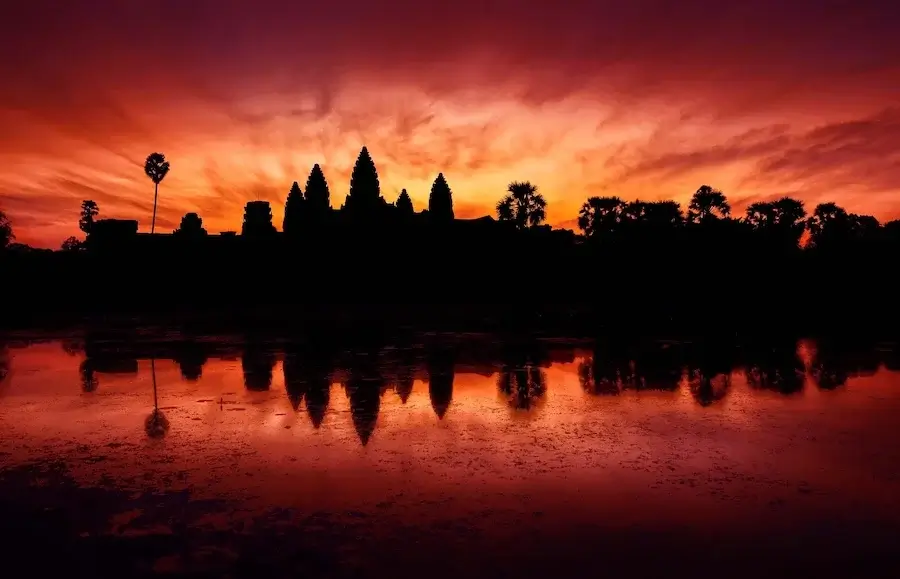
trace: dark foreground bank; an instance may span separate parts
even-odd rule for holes
[[[344,578],[356,577],[439,578],[516,576],[521,577],[596,577],[599,573],[628,577],[776,577],[893,577],[900,569],[894,546],[899,533],[896,526],[851,515],[840,519],[811,515],[804,521],[791,521],[778,515],[778,506],[765,506],[766,513],[729,528],[713,525],[705,529],[664,521],[634,525],[602,520],[567,520],[557,511],[499,509],[469,516],[452,516],[440,497],[408,520],[393,506],[372,505],[352,512],[307,512],[290,508],[272,508],[248,517],[241,503],[227,500],[193,500],[188,492],[147,491],[135,493],[106,488],[80,488],[67,477],[64,459],[57,463],[40,463],[3,472],[0,484],[4,514],[0,527],[5,553],[5,577],[55,576],[105,578],[133,577],[240,578],[277,577]],[[442,518],[433,514],[444,509]]]

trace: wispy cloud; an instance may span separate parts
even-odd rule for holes
[[[888,107],[900,101],[900,48],[893,23],[881,2],[823,3],[811,0],[726,3],[709,0],[570,0],[558,3],[488,0],[433,4],[402,0],[308,4],[282,0],[239,2],[160,0],[153,5],[165,18],[148,18],[145,3],[96,0],[89,5],[33,0],[14,4],[0,23],[0,49],[17,57],[0,61],[0,124],[0,208],[10,214],[21,240],[51,246],[75,231],[73,211],[82,197],[93,196],[105,215],[149,220],[151,196],[140,166],[148,152],[164,151],[174,166],[161,191],[160,220],[169,228],[187,211],[200,211],[211,231],[239,228],[243,203],[259,195],[273,202],[277,220],[290,182],[304,181],[312,163],[321,162],[332,187],[333,205],[342,204],[356,151],[365,143],[374,153],[387,199],[406,187],[419,207],[426,202],[431,179],[441,170],[451,180],[459,213],[490,212],[510,179],[532,179],[552,201],[548,215],[554,223],[569,223],[583,199],[599,192],[646,198],[674,197],[682,201],[703,181],[719,185],[738,203],[791,191],[811,202],[830,197],[857,210],[895,216],[898,208],[897,110]]]

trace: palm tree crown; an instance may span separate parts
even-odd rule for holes
[[[151,235],[155,230],[155,224],[157,208],[158,194],[159,185],[169,172],[170,166],[163,153],[154,152],[149,155],[146,160],[144,169],[147,176],[153,181],[155,188],[153,210],[153,215],[151,225]]]
[[[689,221],[695,223],[700,223],[728,218],[731,212],[731,209],[726,197],[722,192],[707,185],[703,185],[695,192],[689,205],[688,216]]]
[[[546,199],[538,192],[537,187],[529,182],[513,182],[508,187],[508,194],[499,201],[496,208],[499,220],[511,222],[519,229],[524,229],[540,225],[546,220]]]
[[[162,153],[152,153],[147,157],[144,169],[147,176],[157,185],[166,177],[170,169],[170,165]]]

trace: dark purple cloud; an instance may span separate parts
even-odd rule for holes
[[[248,196],[284,197],[285,180],[304,179],[310,159],[322,163],[333,183],[334,204],[343,201],[343,179],[361,142],[370,143],[390,192],[410,181],[425,182],[442,169],[461,185],[453,190],[471,213],[495,204],[477,184],[495,188],[502,178],[528,178],[531,165],[559,180],[541,185],[555,200],[550,213],[555,222],[569,221],[584,195],[600,191],[652,197],[688,194],[699,171],[743,189],[738,198],[766,195],[773,187],[815,199],[829,195],[875,212],[896,212],[898,187],[896,106],[900,101],[900,5],[887,1],[759,0],[752,2],[633,0],[518,1],[514,0],[297,2],[285,0],[87,0],[80,2],[29,0],[6,7],[0,25],[0,124],[5,130],[0,146],[0,205],[21,223],[54,223],[62,223],[86,185],[121,214],[138,215],[146,206],[139,167],[147,151],[164,148],[179,155],[162,218],[173,223],[184,210],[201,207],[216,224],[233,220]],[[568,100],[579,119],[553,120]],[[492,113],[451,123],[469,109]],[[56,237],[49,225],[30,239]],[[227,154],[206,149],[227,142]],[[43,168],[64,161],[64,169]]]

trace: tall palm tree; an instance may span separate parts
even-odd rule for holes
[[[820,245],[825,242],[843,237],[850,227],[850,216],[846,210],[833,202],[817,204],[813,213],[807,220],[807,227],[810,233],[812,245]]]
[[[688,220],[693,223],[703,223],[728,218],[731,212],[731,209],[726,197],[722,192],[707,185],[702,185],[694,194],[689,205],[688,216]]]
[[[153,215],[151,225],[151,235],[155,230],[155,222],[157,210],[158,190],[160,182],[165,178],[169,171],[170,167],[169,163],[162,153],[155,152],[148,156],[145,163],[145,174],[154,182],[155,188],[153,211]]]
[[[577,223],[587,237],[592,237],[598,234],[608,234],[616,232],[625,218],[625,213],[628,207],[626,203],[618,197],[591,197],[584,203],[579,212]]]
[[[537,191],[537,187],[529,182],[513,182],[508,187],[508,194],[496,206],[499,220],[513,222],[518,230],[540,225],[546,220],[546,199]]]
[[[806,227],[806,213],[803,202],[789,197],[784,197],[775,201],[769,202],[755,202],[747,207],[745,220],[754,230],[776,234],[780,237],[797,245]]]
[[[755,230],[764,230],[773,226],[777,220],[777,211],[773,202],[754,202],[747,207],[746,212],[745,222]]]
[[[674,201],[654,201],[643,203],[641,220],[650,226],[662,228],[673,228],[681,225],[684,219],[680,204]]]

